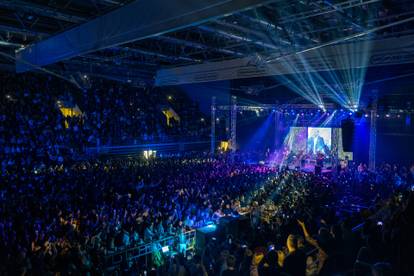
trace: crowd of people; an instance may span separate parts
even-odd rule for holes
[[[413,169],[407,174],[407,169],[385,164],[375,172],[362,171],[354,167],[347,168],[338,175],[327,178],[290,170],[282,171],[270,177],[261,188],[252,190],[248,201],[244,201],[250,206],[250,226],[236,236],[232,233],[217,233],[217,238],[210,239],[206,247],[195,255],[189,262],[180,255],[175,256],[160,270],[166,273],[181,266],[181,275],[412,275],[413,269],[409,262],[414,243],[410,232],[413,226],[414,199],[412,191],[413,179]],[[356,212],[345,209],[349,204],[343,200],[349,193],[359,189],[365,190],[368,175],[373,179],[366,194],[359,200],[367,205]],[[402,184],[394,179],[395,171],[403,172],[398,174],[401,178]],[[271,220],[262,214],[271,209]]]
[[[48,271],[66,271],[72,267],[81,268],[98,269],[104,262],[98,257],[126,247],[149,242],[167,235],[172,235],[183,228],[194,228],[202,225],[212,219],[213,214],[221,208],[222,202],[231,199],[230,195],[241,195],[256,185],[273,170],[265,167],[229,165],[225,162],[206,159],[194,159],[186,160],[172,159],[142,163],[140,159],[121,160],[102,162],[80,162],[70,167],[60,166],[37,168],[17,173],[8,173],[1,178],[4,185],[1,191],[1,214],[0,233],[2,244],[1,249],[4,259],[9,261],[8,269],[32,270],[42,274]]]
[[[160,91],[116,85],[110,82],[98,81],[90,89],[76,89],[52,78],[33,75],[4,78],[0,103],[0,259],[0,275],[102,274],[108,271],[108,256],[142,245],[155,243],[166,237],[176,238],[179,246],[172,247],[169,255],[156,252],[164,262],[144,262],[139,258],[130,261],[126,258],[121,266],[111,269],[126,275],[148,274],[167,275],[412,275],[414,271],[409,261],[414,244],[412,234],[414,168],[385,164],[370,172],[364,164],[342,167],[328,175],[317,175],[267,164],[248,164],[244,162],[249,154],[229,157],[225,155],[211,156],[204,154],[145,160],[140,158],[86,159],[83,153],[85,147],[162,141],[178,137],[201,137],[206,134],[205,125],[197,108],[182,93],[171,93],[168,97]],[[187,252],[181,237],[184,232],[211,224],[218,224],[216,236],[194,252]],[[64,117],[56,102],[77,104],[83,116]],[[161,109],[167,106],[182,115],[180,121],[168,126]],[[230,217],[235,221],[247,219],[248,223],[233,233],[222,222]]]
[[[196,261],[208,266],[206,273],[210,275],[237,275],[223,273],[231,267],[245,275],[272,275],[276,272],[297,275],[300,266],[301,275],[324,275],[355,270],[368,271],[377,263],[386,264],[387,269],[404,273],[412,272],[411,267],[405,265],[409,254],[412,200],[410,189],[412,178],[402,175],[403,184],[397,184],[394,178],[388,178],[390,166],[385,166],[375,174],[375,180],[363,201],[367,206],[358,212],[347,212],[343,199],[349,191],[346,186],[349,180],[358,187],[366,185],[362,174],[368,173],[350,169],[337,176],[328,177],[260,165],[227,162],[225,158],[213,159],[206,156],[191,159],[167,158],[158,160],[124,159],[81,161],[69,166],[42,167],[3,175],[1,192],[0,251],[3,260],[7,260],[0,268],[5,274],[41,274],[82,271],[86,273],[102,273],[105,269],[105,256],[128,248],[155,241],[168,236],[175,236],[184,231],[201,227],[212,221],[219,223],[222,217],[238,215],[248,209],[250,228],[240,230],[241,236],[214,240],[189,262],[177,255],[165,263],[175,266],[180,262],[188,275],[193,275],[191,264]],[[153,271],[170,273],[172,268],[165,265]],[[352,228],[365,221],[359,232],[353,232]],[[290,257],[295,251],[300,252],[301,257]],[[385,195],[384,187],[391,192]],[[251,262],[246,271],[246,262]]]
[[[112,82],[94,79],[93,88],[81,89],[54,77],[32,74],[20,75],[5,75],[1,77],[2,84],[0,102],[0,155],[2,172],[8,167],[31,167],[41,165],[58,164],[80,158],[86,147],[109,146],[140,144],[161,141],[171,141],[191,137],[201,139],[207,132],[206,123],[200,120],[201,114],[196,105],[183,93],[171,91],[168,95],[161,91],[154,89],[125,86]],[[176,123],[173,118],[169,127],[163,112],[164,108],[170,108],[176,112],[180,120]],[[60,111],[58,103],[70,109],[78,108],[81,114],[74,116],[66,116]]]
[[[343,200],[352,189],[365,189],[366,182],[361,180],[366,172],[360,172],[352,169],[343,172],[335,178],[328,178],[286,170],[256,194],[254,201],[258,203],[255,208],[262,208],[261,213],[273,204],[270,221],[263,217],[261,222],[254,217],[258,212],[254,210],[251,228],[247,235],[242,235],[236,240],[223,239],[220,244],[213,240],[204,253],[205,267],[213,267],[208,275],[222,275],[227,268],[227,258],[231,259],[230,263],[236,272],[230,275],[412,275],[414,269],[408,264],[414,243],[410,232],[413,226],[413,194],[411,190],[413,170],[403,180],[403,186],[389,178],[390,181],[384,181],[390,173],[390,166],[386,165],[378,169],[377,173],[369,172],[378,179],[369,184],[369,190],[362,200],[366,205],[359,210],[351,211],[344,208],[350,205]],[[384,189],[393,191],[387,194],[383,193]],[[352,184],[358,187],[345,187]],[[235,257],[236,264],[232,264]]]

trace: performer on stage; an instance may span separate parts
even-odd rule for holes
[[[321,137],[318,129],[314,129],[311,137],[308,138],[308,146],[307,144],[308,149],[308,153],[315,155],[318,153],[326,154],[325,149],[326,151],[326,147],[325,142],[322,136]]]

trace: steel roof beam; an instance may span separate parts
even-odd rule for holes
[[[19,48],[24,46],[21,44],[11,42],[3,40],[0,37],[0,47],[2,46],[4,47]]]
[[[268,43],[242,35],[235,34],[231,32],[220,29],[214,27],[206,26],[203,25],[198,27],[200,29],[204,31],[214,33],[221,36],[231,39],[240,41],[254,44],[261,47],[273,50],[277,50],[281,49],[279,47],[274,45],[275,44]]]
[[[95,62],[79,60],[80,59],[75,59],[69,61],[65,63],[65,66],[79,66],[79,71],[86,72],[84,71],[90,72],[102,70],[110,70],[117,73],[124,72],[129,74],[132,75],[145,76],[150,77],[153,75],[147,70],[145,70],[137,68],[113,65],[99,63]],[[98,70],[95,69],[100,69]]]
[[[307,60],[307,67],[301,65],[302,63],[296,55],[285,55],[279,59],[275,58],[261,64],[257,64],[249,57],[223,61],[157,70],[156,85],[160,86],[171,85],[176,85],[190,83],[197,83],[209,81],[218,81],[245,78],[262,77],[278,75],[296,74],[299,72],[308,72],[349,69],[348,65],[337,61],[343,57],[339,53],[347,53],[355,57],[357,68],[364,67],[414,63],[414,58],[411,54],[414,50],[413,42],[414,35],[405,36],[371,41],[363,40],[356,40],[348,43],[352,43],[352,51],[346,50],[349,46],[347,43],[331,45],[302,53],[301,58]],[[363,51],[369,45],[371,48],[368,59],[368,64],[362,63],[367,52]],[[292,70],[286,63],[297,65],[297,71]],[[329,63],[320,63],[320,56],[324,56]]]
[[[44,6],[37,5],[35,4],[17,0],[8,1],[0,0],[0,7],[15,11],[21,11],[27,13],[34,14],[59,20],[74,23],[78,23],[85,22],[85,19],[82,17],[61,12],[56,9],[49,7],[45,8]]]
[[[78,58],[85,59],[89,59],[97,62],[117,64],[139,66],[139,65],[143,66],[147,66],[146,69],[151,66],[154,68],[158,65],[154,63],[152,63],[139,61],[135,61],[131,59],[127,59],[125,58],[132,57],[132,55],[126,55],[110,57],[97,56],[92,54],[88,54],[80,57]],[[117,62],[118,59],[121,62]]]
[[[0,25],[0,31],[8,32],[12,33],[25,35],[37,37],[35,36],[49,36],[49,34],[42,32],[31,30],[21,28],[7,25],[1,24]]]
[[[144,1],[136,0],[109,13],[32,45],[16,53],[17,62],[16,67],[17,72],[24,72],[40,66],[43,66],[95,51],[159,35],[204,23],[210,20],[224,16],[230,13],[238,12],[273,2],[278,0],[160,0]]]
[[[106,0],[102,0],[98,1],[106,4],[109,5],[121,5],[122,3],[122,1]]]
[[[180,45],[184,45],[190,47],[202,50],[209,50],[225,54],[238,56],[240,57],[244,56],[244,54],[239,52],[222,48],[219,48],[208,46],[207,45],[191,41],[189,41],[168,36],[157,36],[159,37],[154,37],[157,39]]]
[[[250,28],[248,28],[234,24],[221,20],[215,20],[215,23],[230,28],[232,28],[239,31],[243,33],[249,33],[263,40],[269,41],[271,45],[275,46],[274,40],[267,35],[259,31],[254,30]],[[288,41],[279,37],[278,38],[279,42],[285,44],[290,45],[292,44]],[[270,47],[266,46],[266,47],[271,48],[273,47]]]
[[[126,47],[124,48],[118,47],[114,47],[113,49],[118,51],[122,51],[140,54],[142,55],[146,55],[155,56],[162,59],[175,62],[178,61],[191,62],[195,63],[199,63],[202,61],[201,60],[190,58],[192,57],[176,56],[172,56],[160,53],[147,50]]]
[[[254,18],[254,17],[248,15],[240,14],[243,18],[245,18],[250,21],[261,25],[266,29],[271,29],[278,32],[279,31],[283,31],[283,27],[280,26],[263,19]],[[319,43],[319,40],[310,37],[304,34],[290,30],[286,30],[286,32],[290,35],[297,37],[314,42],[315,43]],[[291,42],[284,40],[285,45],[286,44],[291,44]],[[282,39],[279,36],[278,39]]]
[[[364,31],[365,29],[365,28],[358,24],[344,11],[340,8],[337,7],[333,4],[328,1],[323,1],[326,5],[331,7],[337,11],[337,13],[339,13],[345,21],[349,23],[360,31]],[[316,6],[322,9],[321,5],[317,3],[314,3]]]
[[[310,18],[332,13],[337,12],[338,8],[339,9],[343,11],[346,9],[367,5],[374,3],[381,2],[381,0],[350,0],[342,2],[332,5],[328,7],[320,9],[316,9],[309,11],[299,13],[288,16],[281,18],[280,24],[282,24],[290,22],[296,22]]]

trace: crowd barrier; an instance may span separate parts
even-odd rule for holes
[[[133,261],[141,257],[147,256],[157,251],[161,251],[163,247],[167,247],[168,245],[168,250],[173,251],[175,250],[178,251],[177,247],[178,245],[178,235],[174,235],[176,236],[171,236],[144,244],[118,251],[114,253],[107,254],[105,257],[106,267],[111,268],[120,266],[124,262],[128,262]],[[191,230],[184,233],[185,238],[186,242],[186,251],[194,250],[195,246],[195,238],[196,230]]]
[[[151,150],[157,152],[157,156],[164,153],[170,154],[175,153],[189,152],[196,151],[204,151],[208,150],[210,145],[210,141],[188,141],[186,142],[157,143],[147,144],[137,144],[122,146],[111,146],[89,147],[85,149],[86,154],[91,156],[98,155],[142,155],[144,150]]]

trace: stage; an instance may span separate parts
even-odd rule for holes
[[[316,169],[316,165],[308,164],[303,167],[299,169],[302,171],[308,173],[317,173]],[[323,175],[327,174],[331,174],[333,170],[332,171],[332,167],[322,167],[320,173]]]

